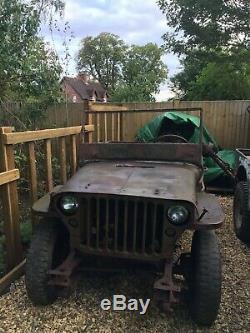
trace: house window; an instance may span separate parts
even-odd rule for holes
[[[75,94],[73,97],[73,103],[76,103],[77,101],[77,96]]]

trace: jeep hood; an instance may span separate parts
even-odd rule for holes
[[[197,201],[196,194],[197,186],[200,176],[200,172],[199,168],[193,165],[181,163],[143,162],[122,162],[110,161],[108,162],[93,162],[85,164],[65,185],[61,187],[57,193],[68,192],[72,192],[98,194],[105,194],[140,197],[163,199],[180,200],[191,202],[195,205]]]

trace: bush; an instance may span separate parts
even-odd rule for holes
[[[21,239],[24,250],[25,251],[28,247],[30,243],[32,234],[32,225],[30,221],[19,224],[20,225]],[[0,277],[4,275],[6,271],[6,266],[5,268],[6,263],[5,261],[6,256],[5,239],[5,238],[2,234],[0,237]]]

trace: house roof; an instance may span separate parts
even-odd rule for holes
[[[97,98],[101,100],[107,96],[107,91],[103,88],[101,84],[97,82],[89,81],[88,83],[84,82],[81,78],[78,77],[74,78],[68,77],[64,77],[62,81],[70,85],[83,100],[87,100],[91,98],[96,94]]]

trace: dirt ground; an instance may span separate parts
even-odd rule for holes
[[[167,315],[161,312],[152,300],[146,315],[140,315],[136,312],[126,312],[103,311],[99,305],[103,298],[111,298],[113,294],[122,294],[129,298],[141,298],[146,299],[152,297],[152,284],[155,277],[148,273],[135,274],[135,272],[119,275],[111,276],[89,273],[82,277],[78,286],[69,299],[58,299],[55,304],[45,307],[34,307],[28,299],[25,291],[23,278],[16,282],[11,288],[10,292],[0,298],[0,333],[16,332],[14,333],[53,332],[59,333],[68,332],[74,333],[89,332],[124,332],[128,333],[145,332],[181,332],[186,333],[197,332],[226,332],[239,333],[250,332],[250,248],[236,239],[232,229],[232,198],[220,198],[226,214],[226,221],[224,227],[218,232],[223,262],[223,274],[222,301],[218,318],[215,324],[209,329],[199,328],[191,321],[185,305],[179,305],[172,314]],[[182,246],[187,247],[188,238]]]

